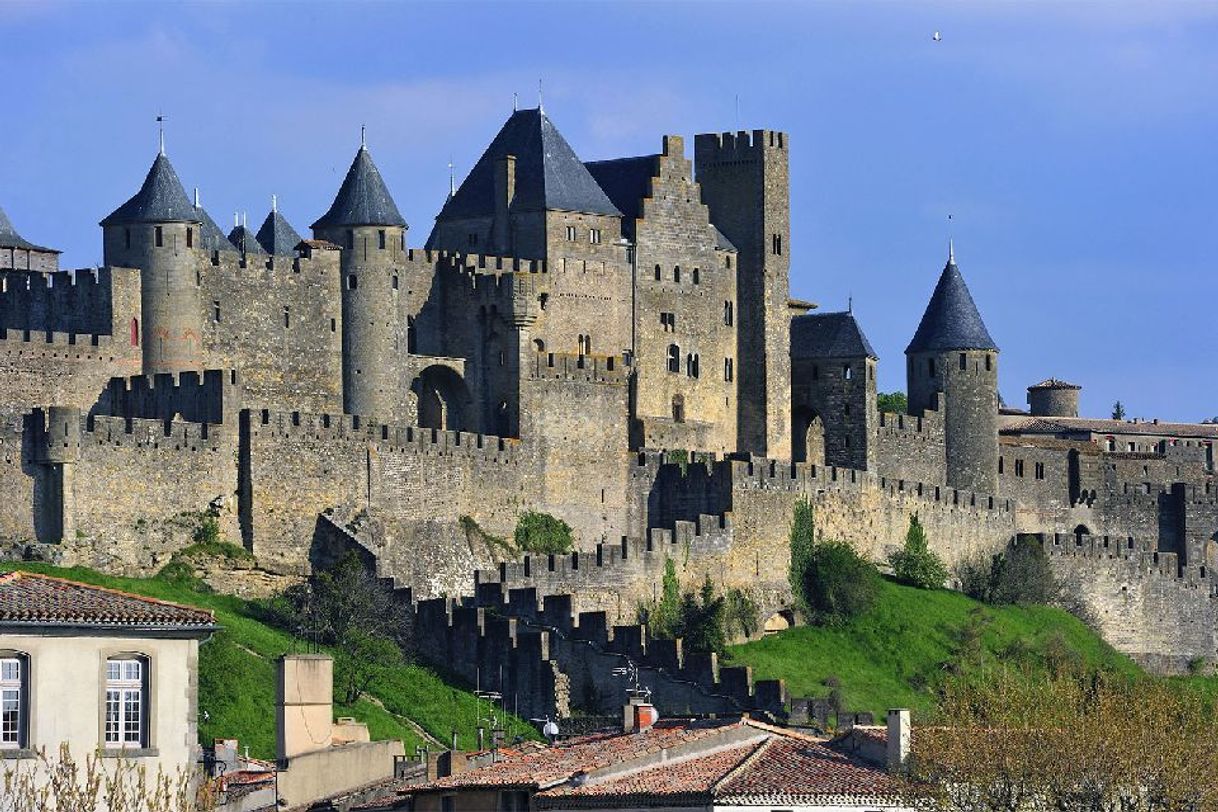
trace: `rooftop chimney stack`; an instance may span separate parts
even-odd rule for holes
[[[887,734],[887,767],[890,772],[901,772],[906,766],[909,759],[911,736],[910,711],[906,709],[892,709],[888,711]]]
[[[333,662],[329,656],[292,654],[280,657],[277,705],[278,758],[281,764],[300,754],[328,748],[332,743],[333,716],[332,712]]]
[[[651,729],[658,720],[659,715],[655,707],[649,702],[649,698],[641,696],[632,696],[623,708],[623,729],[625,733],[638,732],[644,732]]]

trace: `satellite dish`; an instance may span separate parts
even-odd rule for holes
[[[935,31],[932,36],[932,40],[936,42],[940,42],[942,38],[940,31]]]

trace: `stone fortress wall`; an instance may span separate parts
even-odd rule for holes
[[[443,209],[424,249],[408,248],[406,227],[364,147],[313,239],[260,251],[208,234],[202,210],[188,202],[164,154],[157,157],[132,219],[130,202],[104,221],[108,267],[73,272],[0,269],[0,451],[4,456],[0,539],[13,551],[132,573],[155,571],[190,542],[202,516],[210,515],[270,573],[298,579],[354,545],[409,594],[447,639],[501,652],[528,650],[528,677],[558,697],[592,697],[606,686],[587,676],[628,649],[661,658],[673,679],[673,706],[701,707],[707,694],[757,698],[747,679],[693,665],[632,625],[638,603],[653,596],[668,559],[691,590],[708,576],[721,588],[747,588],[768,616],[789,606],[787,526],[797,498],[812,500],[820,536],[845,539],[878,561],[901,544],[911,515],[919,516],[936,551],[953,564],[998,552],[1019,533],[1041,534],[1059,572],[1121,648],[1165,669],[1218,653],[1212,586],[1218,555],[1212,438],[1198,427],[1128,440],[1057,426],[1013,430],[999,420],[997,353],[951,256],[907,354],[911,414],[879,413],[875,404],[876,356],[851,312],[818,314],[789,299],[790,249],[786,134],[765,130],[698,136],[691,162],[679,136],[665,136],[659,154],[582,165],[540,111],[517,111],[496,141],[509,155],[487,154]],[[579,551],[571,556],[515,560],[501,543],[527,508],[553,513],[573,526]],[[475,603],[494,582],[508,595],[522,589],[567,610],[546,621],[521,608],[513,632],[426,601],[459,596]],[[1094,538],[1136,540],[1140,555],[1083,555]],[[1056,421],[1077,402],[1076,389],[1036,400]],[[541,156],[512,133],[535,127],[548,147]],[[538,172],[564,183],[538,185]]]

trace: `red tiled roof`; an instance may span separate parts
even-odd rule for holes
[[[1084,418],[1029,416],[1023,419],[1014,418],[1003,424],[1000,429],[1004,433],[1028,433],[1049,434],[1079,432],[1119,435],[1142,435],[1174,437],[1218,438],[1218,424],[1179,423],[1157,422],[1140,420],[1136,422],[1123,420]]]
[[[898,781],[884,771],[852,759],[819,743],[782,736],[774,736],[714,790],[716,803],[737,804],[798,804],[867,803],[881,805],[892,802],[899,797]]]
[[[0,573],[0,624],[11,623],[137,628],[141,627],[206,629],[214,627],[214,615],[208,611],[51,576],[21,571]]]
[[[580,786],[562,785],[536,795],[538,808],[581,806],[604,806],[606,799],[612,799],[612,806],[636,806],[692,804],[703,804],[708,802],[716,785],[759,748],[764,746],[763,740],[755,739],[745,743],[660,764],[606,780]]]

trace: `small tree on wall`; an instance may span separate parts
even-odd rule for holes
[[[815,543],[815,529],[813,508],[806,496],[801,496],[795,504],[789,539],[790,555],[789,582],[797,609],[806,616],[811,614],[810,609],[804,598],[804,588],[807,572],[811,564]]]
[[[517,548],[523,552],[542,554],[562,554],[570,552],[574,546],[574,537],[572,529],[566,522],[547,513],[529,510],[520,514],[514,535],[514,542]]]

